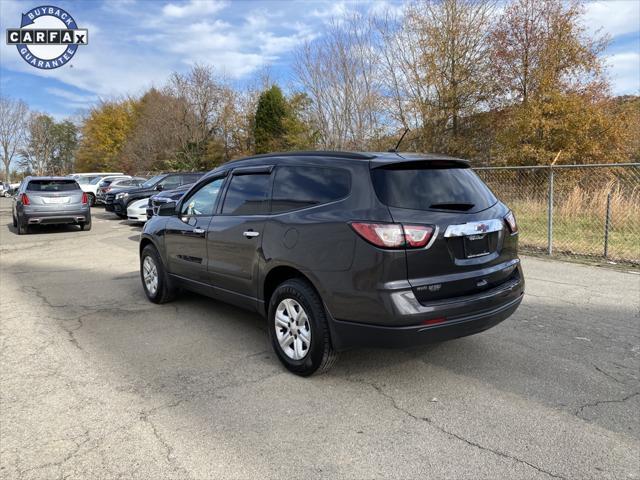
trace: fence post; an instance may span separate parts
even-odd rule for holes
[[[607,196],[606,209],[605,223],[604,242],[604,258],[606,259],[608,256],[609,233],[610,225],[610,208],[611,192],[609,192]]]
[[[551,166],[549,167],[548,190],[548,217],[547,221],[548,233],[548,240],[547,251],[548,255],[552,255],[553,251],[553,204],[554,182],[554,176],[553,167]]]

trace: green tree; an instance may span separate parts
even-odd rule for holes
[[[285,150],[286,144],[285,136],[287,131],[285,125],[289,108],[286,100],[280,88],[276,85],[272,85],[269,89],[265,91],[260,95],[256,109],[254,133],[255,139],[255,149],[256,153],[265,153]]]

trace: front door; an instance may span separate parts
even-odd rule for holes
[[[206,281],[207,260],[207,233],[215,208],[218,197],[224,178],[217,178],[204,184],[194,192],[190,192],[189,196],[180,205],[179,215],[170,217],[167,223],[165,233],[165,241],[169,272],[196,281]]]
[[[209,283],[225,291],[226,294],[238,297],[233,302],[243,298],[255,299],[257,295],[257,283],[261,251],[262,235],[269,208],[269,202],[271,190],[271,167],[249,167],[235,170],[230,178],[224,201],[219,215],[214,216],[210,222],[207,240],[208,248],[208,269]]]

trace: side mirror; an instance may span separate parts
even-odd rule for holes
[[[176,211],[176,202],[171,201],[173,202],[168,202],[160,205],[159,209],[158,210],[158,215],[161,216],[171,216],[175,215]]]
[[[163,186],[160,184],[158,184],[155,188],[155,190],[160,191],[164,190],[163,189]]]

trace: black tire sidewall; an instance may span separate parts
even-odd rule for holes
[[[92,207],[95,205],[96,197],[91,193],[87,193],[89,206]]]
[[[140,257],[140,276],[144,292],[149,300],[154,303],[163,303],[163,298],[166,287],[166,283],[164,266],[157,250],[153,245],[147,245],[143,250]],[[158,277],[158,287],[156,291],[154,296],[148,291],[144,280],[143,265],[144,259],[147,257],[151,257],[156,266]]]
[[[328,335],[325,312],[320,297],[310,285],[302,280],[288,280],[277,287],[270,299],[267,321],[269,336],[274,350],[287,369],[301,376],[308,376],[312,374],[321,366],[327,346],[326,336]],[[290,298],[295,300],[302,306],[306,313],[311,327],[311,346],[306,356],[300,360],[294,360],[288,357],[281,348],[275,333],[275,313],[278,305],[284,298]]]

